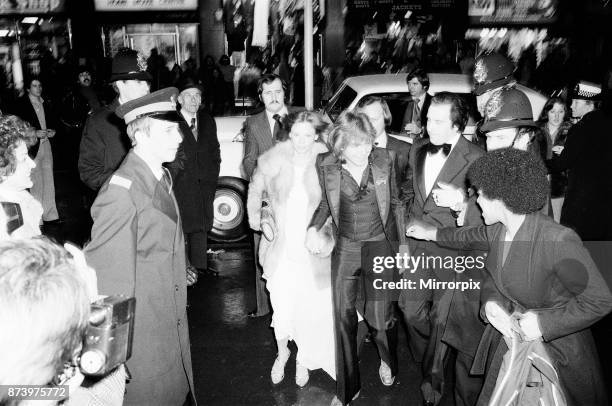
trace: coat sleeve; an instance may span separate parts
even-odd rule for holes
[[[249,120],[247,119],[244,126],[244,149],[243,166],[248,179],[252,177],[256,164],[257,159],[259,155],[259,148],[257,143],[255,139],[255,135],[251,127]]]
[[[249,184],[247,203],[247,208],[249,224],[252,229],[256,231],[260,230],[261,211],[262,203],[262,196],[264,192],[265,184],[265,179],[264,174],[261,168],[256,168]]]
[[[107,184],[99,194],[92,207],[91,211],[94,222],[91,241],[85,248],[85,253],[88,264],[97,271],[99,293],[105,295],[123,294],[133,297],[135,288],[136,263],[137,253],[136,249],[137,235],[137,211],[130,194],[129,190],[117,185]]]
[[[218,140],[217,129],[216,123],[213,117],[208,116],[208,121],[209,121],[207,138],[209,142],[209,151],[210,149],[209,157],[214,164],[215,169],[215,173],[209,175],[216,177],[217,179],[219,174],[220,168],[221,158],[220,149],[220,145]]]
[[[173,161],[166,164],[165,165],[169,171],[174,182],[175,182],[185,168],[185,162],[188,160],[184,151],[184,144],[182,141],[179,145],[175,158]]]
[[[397,180],[396,182],[395,160],[390,153],[390,182],[391,207],[395,216],[398,233],[398,239],[400,244],[406,244],[406,225],[405,218],[406,208],[405,203],[401,198],[401,191],[399,190]]]
[[[564,148],[560,155],[553,154],[553,158],[546,161],[549,172],[560,172],[572,168],[575,164],[582,154],[582,142],[588,138],[582,132],[584,125],[583,123],[579,123],[569,129]]]
[[[78,167],[81,180],[90,188],[97,191],[112,174],[115,168],[105,168],[104,161],[104,152],[106,148],[100,129],[96,124],[95,116],[90,116],[86,122],[81,141],[79,154]]]
[[[458,250],[472,250],[489,251],[490,247],[487,231],[487,226],[483,225],[477,226],[449,227],[438,229],[437,236],[437,245]]]
[[[331,213],[327,199],[327,194],[325,188],[324,173],[323,169],[320,164],[323,155],[318,155],[316,166],[320,184],[321,188],[321,201],[318,206],[313,215],[309,224],[308,228],[314,227],[318,231],[323,227]]]
[[[567,229],[560,235],[553,248],[549,250],[553,264],[553,278],[558,280],[566,292],[557,292],[561,289],[556,289],[554,294],[566,296],[570,298],[560,306],[555,306],[551,308],[535,310],[544,340],[549,341],[571,334],[589,327],[594,323],[602,318],[612,310],[612,295],[606,283],[579,237],[572,231]]]
[[[410,213],[412,205],[414,201],[415,192],[414,191],[414,170],[412,165],[416,160],[416,149],[413,144],[410,150],[408,161],[402,180],[400,194],[400,198],[404,204],[406,209],[405,212],[405,223],[407,224],[409,220],[408,215]]]

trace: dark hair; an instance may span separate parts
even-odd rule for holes
[[[437,104],[450,105],[450,118],[452,126],[456,126],[459,132],[463,132],[467,124],[469,117],[469,110],[467,105],[463,98],[455,93],[447,92],[439,92],[431,98],[431,105]]]
[[[263,90],[263,86],[264,84],[268,85],[275,81],[275,80],[279,80],[281,83],[286,98],[288,95],[288,87],[284,80],[279,76],[275,74],[265,74],[258,80],[257,85],[257,91],[260,96]]]
[[[5,115],[0,117],[0,179],[12,175],[16,169],[15,150],[18,146],[20,142],[24,142],[28,148],[33,145],[38,141],[30,124],[14,115]]]
[[[408,74],[406,78],[406,83],[408,84],[415,77],[424,88],[426,90],[429,88],[430,84],[429,78],[426,72],[421,68],[415,68]]]
[[[300,111],[288,114],[283,121],[283,127],[286,128],[288,133],[290,132],[292,127],[297,123],[305,122],[311,124],[315,131],[315,133],[318,137],[318,141],[322,141],[325,134],[329,126],[329,125],[323,118],[320,114],[313,111]]]
[[[359,144],[368,143],[373,144],[376,137],[375,131],[366,115],[361,113],[357,113],[348,111],[343,111],[330,128],[328,139],[328,146],[335,156],[340,158],[345,148],[350,144],[355,143]]]
[[[24,88],[25,90],[29,90],[33,81],[39,81],[41,84],[42,86],[42,82],[41,79],[37,76],[33,76],[31,77],[27,77],[24,83]]]
[[[527,214],[535,212],[541,209],[547,201],[549,188],[547,177],[547,171],[541,159],[533,153],[512,148],[505,148],[487,153],[476,160],[470,167],[468,171],[468,178],[472,186],[477,187],[488,199],[500,199],[510,211],[516,214]]]
[[[356,107],[356,111],[360,112],[364,108],[370,105],[377,103],[381,105],[383,112],[384,121],[387,126],[391,123],[392,119],[392,115],[390,111],[388,104],[384,98],[379,96],[368,95],[361,99],[358,103]]]
[[[562,121],[564,122],[568,120],[568,115],[569,109],[566,102],[562,98],[558,97],[552,97],[547,100],[544,106],[539,117],[538,122],[539,124],[548,123],[548,113],[551,111],[555,104],[559,104],[563,106],[565,111],[564,116]]]

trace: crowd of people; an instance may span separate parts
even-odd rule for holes
[[[464,135],[470,111],[463,97],[446,91],[430,95],[427,71],[416,69],[405,77],[412,99],[403,115],[402,127],[410,137],[393,137],[386,132],[392,116],[385,99],[375,95],[362,98],[354,111],[345,111],[331,124],[318,113],[286,104],[290,89],[279,74],[263,74],[256,87],[264,110],[245,119],[243,166],[250,181],[247,208],[254,241],[257,308],[249,316],[271,314],[277,353],[269,371],[272,384],[284,381],[290,340],[297,346],[295,382],[300,388],[308,384],[311,370],[322,369],[337,383],[332,406],[352,404],[362,390],[360,350],[366,339],[375,344],[379,357],[378,372],[382,385],[393,386],[400,369],[397,348],[406,344],[421,375],[420,390],[424,405],[438,405],[451,387],[455,405],[517,404],[608,405],[599,351],[609,337],[612,302],[607,265],[589,243],[612,240],[610,141],[611,110],[601,85],[581,81],[567,100],[555,97],[536,107],[515,82],[512,63],[500,54],[485,54],[475,60],[474,89],[482,119],[476,138]],[[212,205],[221,161],[216,124],[201,96],[212,89],[185,74],[171,87],[150,91],[156,76],[144,69],[135,51],[123,49],[113,57],[111,83],[117,94],[112,104],[96,106],[91,92],[81,88],[68,99],[86,101],[93,111],[75,118],[74,132],[82,128],[77,165],[80,177],[93,194],[91,239],[82,250],[70,245],[62,247],[40,236],[40,226],[58,218],[54,199],[50,140],[55,136],[53,116],[45,111],[41,81],[32,78],[19,105],[19,115],[0,116],[0,201],[0,293],[0,378],[0,385],[71,385],[69,405],[195,405],[196,399],[187,315],[187,287],[197,282],[199,274],[209,271],[206,240],[213,221]],[[104,377],[83,376],[77,366],[91,301],[118,294],[137,298],[131,358]],[[205,64],[212,78],[226,75],[211,59]],[[0,401],[20,404],[3,386]],[[408,342],[398,342],[398,328],[405,325]],[[79,71],[79,82],[85,87],[91,76]],[[374,266],[383,257],[383,270]]]

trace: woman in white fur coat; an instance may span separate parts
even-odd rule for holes
[[[271,371],[271,378],[274,385],[284,380],[284,370],[291,351],[287,348],[288,340],[293,340],[298,348],[296,359],[296,384],[302,388],[309,380],[309,370],[322,368],[335,380],[335,359],[330,266],[330,254],[334,244],[331,235],[319,256],[310,255],[305,246],[307,225],[321,200],[321,191],[315,165],[317,155],[327,151],[325,144],[320,141],[328,126],[316,112],[302,111],[288,115],[284,126],[290,130],[288,140],[278,143],[260,157],[249,187],[247,208],[250,226],[258,232],[270,217],[262,214],[262,202],[267,202],[268,206],[263,212],[272,212],[272,233],[265,233],[260,245],[259,256],[269,292],[273,310],[272,323],[278,348],[278,354]]]

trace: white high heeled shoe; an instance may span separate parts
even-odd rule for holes
[[[295,380],[297,385],[302,388],[303,387],[308,383],[309,377],[309,369],[301,365],[296,361],[296,371]]]
[[[283,381],[284,377],[284,372],[286,364],[290,356],[290,352],[288,349],[283,356],[280,352],[277,356],[271,370],[271,377],[272,383],[276,385]]]

